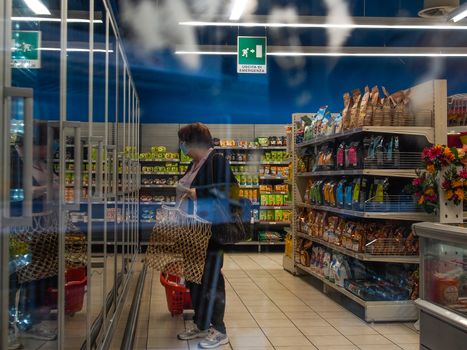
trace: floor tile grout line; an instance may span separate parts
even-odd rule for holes
[[[248,312],[255,322],[257,323],[258,327],[259,328],[260,328],[259,325],[256,320],[248,309],[246,305],[243,301],[241,297],[237,292],[234,287],[226,276],[224,274],[224,277],[225,279],[232,289],[233,293],[234,292],[245,307]],[[234,264],[238,266],[241,270],[245,272],[241,266],[232,258],[230,257]],[[233,347],[231,343],[229,341],[230,348],[233,349]],[[268,340],[269,342],[269,339]]]
[[[318,314],[318,316],[326,322],[340,334],[343,336],[355,346],[359,348],[360,348],[357,344],[353,343],[348,337],[338,330],[335,326],[331,324],[310,306],[306,305],[314,312]],[[302,298],[296,294],[290,288],[285,285],[275,276],[267,270],[266,270],[270,276],[283,286],[300,300],[306,304]],[[401,349],[403,349],[399,346],[400,345],[395,343],[390,339],[388,338],[383,334],[374,329],[373,330],[375,331],[381,336],[389,341],[394,345]],[[290,319],[289,319],[296,327],[298,329],[295,322]],[[288,319],[288,315],[284,313],[287,317]],[[403,325],[410,329],[410,327]],[[264,291],[260,286],[260,289]]]
[[[266,294],[266,295],[276,306],[294,326],[310,343],[311,344],[316,347],[317,347],[302,331],[302,330],[297,327],[297,326],[281,308]],[[271,274],[268,270],[264,269],[268,274],[272,276],[272,278],[279,282],[282,285],[288,290],[291,291],[285,286]],[[255,283],[260,289],[261,291],[265,292],[262,287]],[[276,348],[273,344],[274,349],[276,349]],[[269,341],[269,337],[265,336],[268,338]],[[299,299],[302,301],[301,299],[297,297]]]
[[[306,304],[302,298],[296,294],[295,295],[294,291],[289,288],[285,285],[272,274],[268,271],[267,271],[271,276],[274,279],[282,285],[293,294],[300,300],[303,302],[314,312],[323,320],[327,323],[338,332],[352,344],[358,348],[361,348],[356,344],[354,343],[342,333],[331,324],[317,312],[310,306]],[[318,347],[318,345],[316,345],[300,330],[295,322],[290,319],[289,319],[304,336],[316,347]],[[288,318],[288,316],[286,313],[286,317]]]
[[[237,295],[240,300],[247,310],[250,315],[256,323],[258,326],[258,327],[270,343],[273,348],[276,349],[276,348],[269,339],[269,338],[263,330],[259,323],[258,322],[254,317],[250,310],[249,310],[247,306],[244,302],[242,298],[237,292],[233,286],[231,285],[230,281],[228,281],[234,291]],[[248,277],[254,284],[254,282],[251,277],[246,270],[242,270],[244,269],[235,261],[234,261],[237,266],[248,275]],[[270,299],[266,294],[265,297],[269,298]],[[263,291],[264,292],[261,288],[261,287],[257,286]],[[283,314],[287,317],[287,315]]]

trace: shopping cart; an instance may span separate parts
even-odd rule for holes
[[[168,308],[172,316],[182,314],[184,310],[192,308],[191,296],[188,288],[182,283],[181,278],[170,274],[160,273],[160,280],[161,284],[165,287],[166,292],[166,296]]]
[[[85,267],[80,267],[78,268],[72,268],[67,270],[65,274],[66,281],[65,286],[65,314],[72,316],[77,312],[81,311],[83,307],[84,297],[86,290],[87,280]],[[58,293],[58,289],[52,288],[48,288],[48,305],[52,308],[57,308]]]

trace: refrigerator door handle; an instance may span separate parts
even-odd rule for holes
[[[11,216],[10,210],[11,202],[11,194],[10,196],[11,185],[8,179],[5,184],[6,186],[5,190],[6,198],[5,208],[3,212],[4,221],[11,225],[23,225],[27,226],[32,225],[33,193],[33,104],[33,88],[4,87],[4,97],[11,100],[12,97],[17,97],[24,98],[24,121],[23,156],[23,175],[22,173],[23,191],[22,216]],[[11,163],[10,142],[10,137],[4,136],[4,140],[5,164],[9,167]],[[11,124],[10,116],[5,116],[5,129],[9,132]]]

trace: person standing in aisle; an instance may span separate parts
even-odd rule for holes
[[[212,146],[212,137],[208,127],[201,123],[193,123],[180,129],[178,135],[180,142],[180,149],[193,159],[185,175],[180,180],[177,190],[177,200],[187,197],[192,201],[197,200],[198,215],[212,222],[215,215],[214,199],[211,190],[221,191],[231,198],[238,197],[238,184],[228,162],[223,155],[214,152]],[[199,338],[204,338],[198,345],[202,348],[209,349],[218,347],[229,342],[224,321],[225,305],[225,284],[224,277],[221,271],[223,264],[223,247],[212,238],[209,242],[203,275],[201,284],[186,282],[190,292],[194,310],[193,327],[182,333],[178,334],[178,338],[182,340],[189,340]],[[183,204],[189,207],[189,202]]]

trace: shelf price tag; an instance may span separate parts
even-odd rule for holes
[[[267,73],[267,41],[266,37],[238,36],[237,39],[237,73]]]

